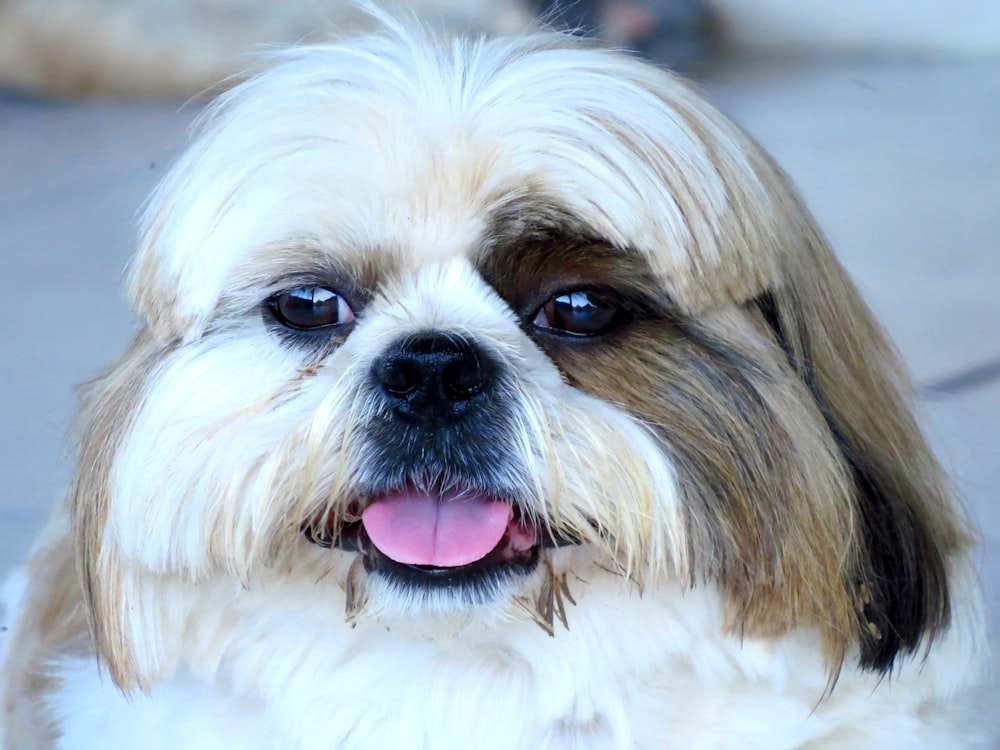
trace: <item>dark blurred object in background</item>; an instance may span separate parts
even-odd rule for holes
[[[652,61],[679,70],[688,70],[705,61],[710,52],[713,26],[711,12],[701,0],[538,0],[537,14],[553,26],[571,29],[598,37],[608,44],[633,50]]]

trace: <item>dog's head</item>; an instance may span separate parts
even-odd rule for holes
[[[261,566],[338,582],[354,619],[403,612],[410,618],[518,606],[545,623],[545,599],[580,558],[645,587],[716,585],[729,605],[726,626],[741,634],[779,635],[798,625],[821,629],[833,672],[856,643],[863,667],[883,671],[947,624],[947,557],[964,543],[960,523],[910,413],[894,354],[779,169],[754,142],[675,76],[641,62],[559,35],[445,41],[397,28],[356,40],[282,53],[272,67],[222,97],[206,116],[202,134],[152,197],[132,278],[132,298],[145,326],[123,359],[88,389],[73,504],[81,567],[98,648],[122,687],[149,682],[163,657],[148,622],[167,585],[181,588],[221,574],[250,585]]]

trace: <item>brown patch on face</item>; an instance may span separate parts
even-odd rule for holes
[[[860,642],[862,667],[889,671],[898,653],[911,653],[948,624],[947,558],[967,543],[937,467],[899,391],[905,384],[888,344],[819,236],[795,234],[812,225],[803,212],[786,237],[800,240],[805,251],[784,271],[789,283],[756,300],[718,306],[695,317],[672,302],[643,255],[617,249],[581,227],[583,223],[545,207],[534,210],[523,207],[498,219],[479,265],[485,278],[521,317],[522,323],[572,386],[622,407],[654,430],[676,468],[685,511],[692,585],[711,579],[727,594],[730,630],[743,635],[777,636],[803,624],[821,629],[832,676],[836,673],[851,643]],[[568,289],[611,289],[628,314],[621,329],[591,339],[563,336],[531,325],[532,314],[549,294]]]
[[[802,383],[789,372],[777,347],[732,344],[754,333],[738,314],[720,315],[713,328],[680,315],[663,291],[644,257],[616,249],[596,237],[555,224],[552,211],[523,212],[496,222],[494,249],[483,257],[482,272],[487,281],[518,311],[533,336],[573,386],[624,408],[655,429],[677,468],[687,515],[689,554],[699,577],[718,581],[730,596],[732,628],[745,633],[775,635],[803,622],[827,622],[831,633],[849,633],[854,610],[844,596],[842,577],[852,518],[847,478],[835,447]],[[590,340],[563,336],[530,327],[531,312],[553,292],[568,288],[606,288],[614,290],[632,318],[621,330]],[[831,639],[832,657],[839,660],[847,646],[843,635]],[[813,495],[823,499],[817,509]]]
[[[140,406],[147,377],[170,350],[156,344],[149,329],[142,329],[119,361],[81,390],[82,404],[78,427],[80,446],[76,472],[69,497],[80,577],[87,620],[98,651],[116,684],[126,691],[138,683],[140,676],[132,649],[124,630],[122,615],[128,608],[121,586],[121,563],[115,558],[115,551],[102,549],[105,525],[111,500],[110,476],[115,458]]]
[[[29,585],[16,622],[7,636],[10,640],[4,672],[3,747],[25,750],[47,750],[53,747],[55,722],[46,700],[59,685],[51,673],[50,659],[91,655],[82,590],[76,568],[67,515],[64,511],[53,520],[24,571]]]
[[[854,623],[854,604],[843,583],[853,556],[851,488],[839,455],[806,389],[780,364],[763,355],[767,352],[732,339],[743,327],[738,313],[730,312],[702,322],[653,315],[636,321],[626,334],[594,346],[560,341],[548,343],[547,350],[573,386],[627,409],[656,431],[676,468],[685,510],[693,586],[701,579],[718,582],[729,598],[729,629],[744,635],[777,636],[800,624],[817,625],[824,630],[829,659],[838,665],[844,655]]]

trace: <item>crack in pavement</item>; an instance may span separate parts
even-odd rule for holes
[[[920,397],[930,400],[934,400],[971,391],[983,387],[1000,380],[1000,357],[986,362],[966,368],[956,373],[938,379],[919,388]]]

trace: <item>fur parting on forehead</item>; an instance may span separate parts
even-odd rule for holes
[[[149,202],[143,223],[145,235],[131,276],[134,303],[160,334],[198,335],[225,289],[231,273],[261,248],[314,237],[321,247],[397,247],[406,255],[468,253],[482,233],[487,217],[527,195],[566,208],[614,246],[645,253],[680,304],[689,309],[752,296],[776,280],[783,212],[792,200],[778,171],[743,133],[675,76],[645,63],[565,35],[546,33],[491,39],[437,37],[423,30],[393,26],[378,34],[278,53],[270,69],[225,94],[204,116],[201,137],[168,175]]]

